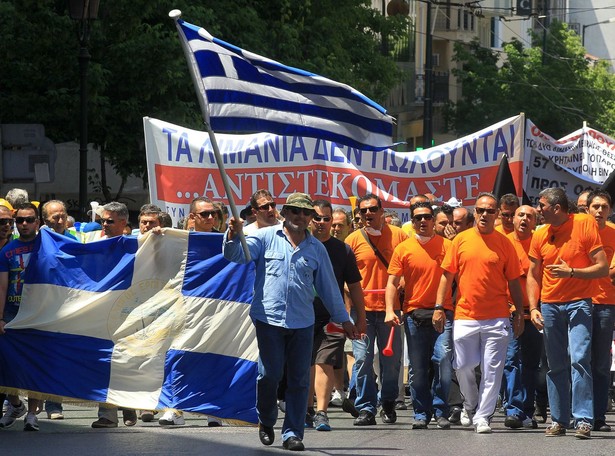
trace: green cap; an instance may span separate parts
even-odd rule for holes
[[[294,207],[308,209],[313,209],[313,203],[311,198],[308,194],[302,193],[297,192],[289,195],[286,201],[285,206],[289,206]]]

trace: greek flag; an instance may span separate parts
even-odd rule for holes
[[[41,230],[27,270],[21,305],[16,319],[7,325],[6,334],[0,338],[0,391],[28,393],[37,392],[41,397],[107,403],[123,407],[146,410],[170,408],[206,414],[231,422],[256,423],[255,401],[258,351],[249,311],[253,290],[252,266],[229,263],[221,256],[222,234],[196,233],[169,229],[161,236],[151,234],[140,240],[123,236],[82,245],[48,230]]]
[[[385,109],[349,86],[300,69],[290,67],[242,49],[211,36],[206,30],[179,19],[176,22],[202,104],[206,106],[212,131],[231,133],[253,133],[268,132],[280,135],[314,137],[365,150],[379,150],[392,146],[392,117],[386,114]]]

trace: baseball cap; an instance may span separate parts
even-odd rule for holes
[[[313,209],[313,202],[311,198],[308,194],[296,192],[288,196],[285,205],[286,206],[308,209]]]
[[[452,197],[444,204],[446,204],[451,207],[456,208],[461,207],[462,205],[462,200],[459,200],[454,197]]]

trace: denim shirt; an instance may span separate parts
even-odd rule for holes
[[[294,249],[283,231],[283,224],[257,230],[246,238],[251,257],[255,264],[256,274],[254,296],[250,314],[252,318],[272,325],[292,329],[307,328],[315,323],[313,301],[316,292],[331,315],[331,320],[337,323],[342,323],[350,320],[339,289],[329,257],[323,244],[306,231],[306,238]],[[227,260],[238,263],[248,263],[237,234],[232,240],[228,240],[228,231],[224,235],[223,254]]]

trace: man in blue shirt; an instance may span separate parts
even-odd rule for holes
[[[271,445],[274,440],[273,427],[277,419],[277,389],[286,362],[288,385],[286,393],[286,413],[282,429],[283,448],[293,451],[303,451],[304,420],[309,386],[309,376],[313,339],[314,311],[313,302],[315,290],[330,314],[332,321],[342,324],[348,338],[357,339],[359,335],[346,310],[325,247],[308,232],[307,228],[314,214],[313,204],[309,195],[300,192],[289,195],[281,213],[285,219],[283,225],[267,227],[256,231],[246,239],[250,255],[256,266],[256,274],[254,296],[250,314],[255,326],[259,352],[259,374],[257,380],[257,410],[259,417],[259,438],[264,445]],[[247,263],[246,258],[237,234],[243,227],[242,221],[231,219],[223,247],[223,254],[228,260],[239,263]]]

